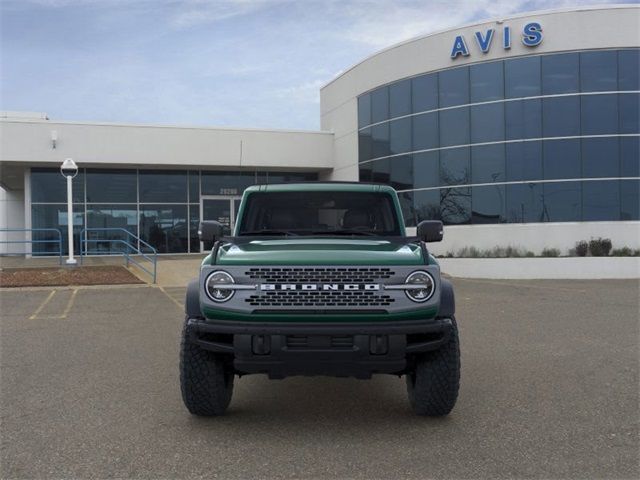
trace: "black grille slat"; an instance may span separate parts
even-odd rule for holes
[[[366,267],[348,268],[330,267],[302,268],[286,267],[280,268],[259,267],[250,269],[244,273],[249,278],[253,280],[259,280],[266,283],[370,283],[378,282],[392,277],[395,273],[389,268],[374,268]]]

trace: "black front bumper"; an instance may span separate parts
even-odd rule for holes
[[[411,363],[412,355],[437,349],[448,341],[450,333],[454,327],[450,318],[420,321],[375,323],[284,323],[266,322],[253,324],[196,319],[189,319],[187,331],[191,341],[204,349],[215,353],[232,355],[234,368],[238,374],[263,373],[274,379],[295,375],[324,375],[346,377],[368,378],[375,373],[386,373],[403,374]]]

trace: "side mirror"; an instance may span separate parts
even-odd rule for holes
[[[198,233],[199,239],[203,242],[206,249],[208,249],[218,240],[223,236],[224,232],[224,226],[220,223],[216,221],[202,221],[199,225]]]
[[[421,222],[417,226],[417,235],[422,241],[427,242],[438,242],[442,241],[443,237],[443,225],[441,221],[433,220],[426,220]]]

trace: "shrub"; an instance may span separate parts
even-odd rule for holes
[[[528,257],[535,257],[535,253],[533,251],[529,251],[529,250],[525,252],[525,256]]]
[[[561,253],[559,249],[553,248],[544,248],[541,253],[542,258],[543,257],[559,257]]]
[[[610,239],[606,238],[598,238],[596,239],[591,239],[589,243],[589,250],[592,256],[596,256],[599,257],[604,256],[608,256],[612,248],[612,244]]]
[[[618,249],[614,249],[611,251],[611,255],[614,256],[621,257],[640,256],[640,250],[636,249],[637,250],[633,250],[629,247],[623,247]]]
[[[575,243],[575,253],[577,256],[584,257],[588,254],[589,246],[588,242],[584,241],[580,241]]]

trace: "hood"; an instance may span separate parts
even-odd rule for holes
[[[239,243],[227,243],[221,246],[218,252],[217,264],[222,265],[420,265],[424,264],[422,253],[419,245],[400,238],[388,239],[320,239],[289,239],[255,240]],[[210,259],[208,256],[204,263],[209,263]]]

